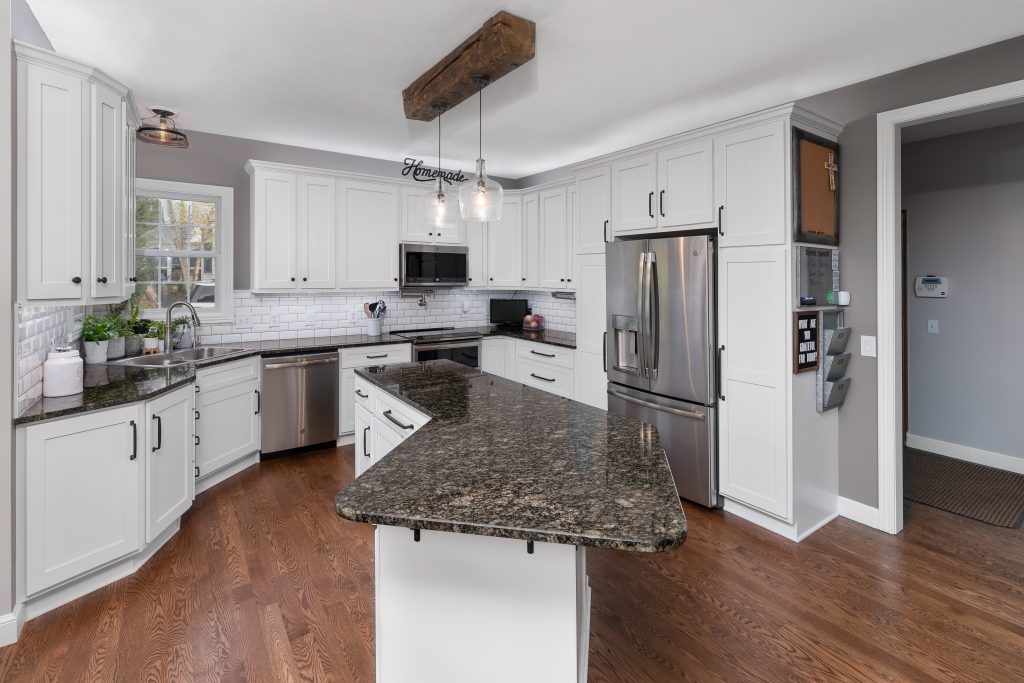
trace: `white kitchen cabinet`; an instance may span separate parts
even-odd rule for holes
[[[401,435],[395,432],[394,428],[385,423],[384,420],[375,415],[372,419],[371,436],[372,440],[371,451],[371,465],[377,462],[392,451],[396,447],[401,444],[404,439]]]
[[[139,550],[141,546],[141,499],[146,427],[140,424],[140,406],[135,405],[42,423],[25,428],[25,473],[24,508],[25,590],[29,596]]]
[[[193,386],[188,386],[158,397],[146,403],[145,420],[147,436],[144,449],[146,460],[146,525],[145,542],[152,542],[164,531],[177,522],[183,513],[190,508],[195,495],[193,413]]]
[[[515,375],[512,377],[518,382],[571,399],[575,397],[575,366],[574,351],[568,348],[516,339]]]
[[[487,265],[488,285],[493,288],[515,288],[521,285],[522,231],[522,205],[520,197],[504,197],[501,220],[487,223]]]
[[[517,285],[526,288],[537,288],[540,284],[540,231],[539,198],[537,192],[522,196],[522,237],[520,247],[520,268],[521,274]]]
[[[339,410],[339,435],[351,434],[355,428],[355,392],[357,379],[355,375],[356,368],[407,362],[411,360],[411,344],[390,344],[348,348],[340,350],[339,389],[340,393]]]
[[[605,253],[578,255],[576,261],[577,305],[576,343],[576,400],[607,410],[607,375],[605,369],[606,285]]]
[[[572,233],[570,226],[570,213],[566,188],[558,188],[541,192],[538,199],[539,223],[539,249],[536,255],[528,251],[529,256],[538,262],[538,286],[545,289],[565,289],[571,286],[572,275],[571,271]]]
[[[297,266],[295,270],[299,289],[334,289],[336,285],[336,232],[335,181],[327,177],[307,175],[299,175],[297,179]]]
[[[354,429],[355,437],[354,460],[354,476],[358,477],[370,467],[373,463],[371,431],[372,415],[370,411],[362,405],[355,405],[354,412]]]
[[[514,359],[515,355],[514,348],[515,341],[511,338],[497,337],[487,337],[482,340],[481,349],[481,370],[491,374],[506,378],[514,378]]]
[[[658,194],[656,198],[657,229],[695,229],[715,226],[716,217],[714,207],[713,182],[713,158],[714,148],[712,138],[678,144],[658,152]]]
[[[441,228],[430,225],[424,216],[424,204],[432,199],[438,190],[436,182],[426,189],[419,187],[402,187],[399,194],[401,241],[434,244],[452,244],[461,245],[466,244],[466,233],[467,224],[459,219],[454,225]],[[457,214],[459,210],[457,196],[450,188],[445,194],[452,203],[449,209]]]
[[[337,184],[338,237],[341,243],[339,278],[344,287],[398,289],[398,247],[399,243],[397,209],[397,186],[390,184],[345,180],[339,180]]]
[[[135,196],[136,182],[136,133],[138,122],[134,102],[122,101],[122,118],[124,123],[122,153],[122,166],[124,179],[122,195],[122,239],[125,254],[122,277],[122,299],[132,295],[136,289],[135,227],[136,200]]]
[[[653,153],[615,161],[612,166],[612,227],[614,234],[649,231],[658,227],[655,215],[655,190],[657,183],[657,156]]]
[[[119,301],[126,292],[127,262],[135,257],[126,238],[125,196],[130,188],[126,168],[135,162],[124,157],[135,149],[126,142],[125,102],[131,98],[128,88],[95,69],[21,42],[14,42],[16,73],[17,283],[19,301],[29,305],[81,305]]]
[[[787,240],[785,207],[786,179],[785,150],[786,122],[780,120],[744,128],[715,137],[715,172],[714,194],[716,205],[723,207],[720,227],[723,233],[720,242],[722,248],[728,247],[785,244]]]
[[[611,191],[610,168],[605,165],[596,169],[580,173],[577,177],[578,196],[574,222],[575,234],[574,242],[576,254],[604,254],[606,241],[610,239]]]
[[[787,375],[789,358],[786,346],[787,330],[790,320],[787,304],[786,274],[787,270],[786,246],[721,250],[719,262],[719,344],[723,347],[721,368],[724,399],[719,401],[719,481],[722,494],[780,518],[789,517],[789,455],[787,447]]]
[[[261,398],[259,392],[259,358],[249,358],[199,369],[196,377],[195,418],[194,429],[197,437],[195,448],[195,477],[201,481],[228,466],[258,451],[260,447],[260,418]]]
[[[252,243],[253,256],[252,273],[254,291],[296,289],[297,230],[296,221],[297,173],[254,167],[248,163],[246,168],[251,174],[250,192],[251,214],[253,232]]]
[[[466,241],[468,250],[467,261],[467,288],[484,288],[488,286],[488,277],[487,264],[488,258],[487,243],[489,228],[487,223],[474,222],[466,224]]]

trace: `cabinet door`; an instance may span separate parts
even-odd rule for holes
[[[123,169],[122,165],[123,127],[121,95],[94,82],[91,87],[91,227],[90,231],[91,251],[91,297],[96,298],[117,298],[122,294],[123,226]]]
[[[657,161],[655,153],[618,161],[612,165],[612,228],[614,234],[653,230],[657,224],[655,216],[655,189],[657,181]]]
[[[340,371],[339,434],[351,434],[354,428],[354,414],[355,402],[354,398],[355,382],[355,369],[342,367]]]
[[[298,266],[297,271],[299,289],[334,289],[336,281],[335,266],[336,243],[335,180],[325,177],[301,175],[297,179],[298,201]]]
[[[610,171],[607,166],[583,173],[578,176],[578,207],[575,220],[575,254],[597,253],[604,254],[606,241],[610,239],[611,193]]]
[[[31,595],[136,551],[141,547],[140,508],[145,430],[138,422],[141,413],[137,407],[126,407],[29,426],[25,434],[26,591]]]
[[[358,478],[373,462],[371,443],[371,433],[372,414],[361,405],[356,405],[354,415],[354,476]]]
[[[406,242],[433,243],[435,238],[433,226],[428,226],[424,218],[424,204],[431,193],[421,188],[402,187],[399,194],[401,241]]]
[[[714,157],[715,177],[715,204],[723,206],[721,247],[782,244],[786,242],[785,227],[785,124],[781,120],[748,128],[716,137]]]
[[[147,459],[146,476],[146,542],[152,542],[158,535],[177,521],[192,504],[195,488],[194,459],[194,445],[193,388],[189,386],[148,402],[146,408],[147,439],[144,451]]]
[[[253,228],[253,288],[257,290],[283,290],[296,288],[297,257],[296,202],[297,190],[296,185],[297,179],[295,173],[264,170],[255,170],[251,183],[252,222]]]
[[[81,300],[85,292],[91,291],[85,279],[83,256],[84,197],[83,192],[83,150],[85,146],[83,131],[83,81],[77,77],[33,64],[26,64],[20,80],[18,97],[19,117],[23,129],[19,134],[19,188],[18,205],[20,238],[25,245],[24,296],[30,300]]]
[[[467,245],[467,234],[470,223],[460,219],[456,221],[454,225],[444,227],[439,229],[435,229],[433,236],[435,243],[442,244],[463,245]],[[448,193],[448,201],[452,202],[451,210],[458,213],[459,209],[457,197],[457,193]],[[477,226],[483,225],[479,223],[473,224]]]
[[[487,258],[487,239],[489,228],[487,223],[474,222],[465,224],[467,233],[466,240],[468,249],[467,264],[468,288],[479,288],[486,287],[488,283]]]
[[[522,197],[522,212],[521,269],[520,286],[531,288],[538,287],[540,283],[540,251],[539,198],[536,193]]]
[[[576,223],[578,212],[578,188],[575,184],[566,188],[566,218],[565,241],[565,257],[564,268],[566,275],[565,289],[574,290],[576,286],[574,281],[575,275],[575,236],[577,232]]]
[[[375,464],[392,451],[396,447],[401,444],[404,439],[400,436],[391,428],[378,418],[375,415],[372,419],[371,437],[372,435],[371,456],[371,464]]]
[[[787,330],[789,317],[786,292],[786,247],[729,249],[720,252],[719,293],[719,343],[725,347],[722,353],[722,389],[725,399],[719,401],[720,487],[722,494],[783,518],[789,516],[789,463],[787,449]]]
[[[582,255],[577,258],[576,271],[577,290],[576,299],[576,317],[577,348],[586,352],[602,354],[604,349],[604,337],[606,326],[606,283],[605,254]]]
[[[506,340],[495,338],[486,338],[482,340],[480,366],[481,370],[488,373],[502,377],[506,376],[504,369],[504,347],[503,342]]]
[[[135,125],[129,120],[128,111],[128,103],[122,99],[122,115],[124,123],[123,163],[124,177],[122,198],[123,202],[123,212],[122,229],[123,297],[129,297],[135,290],[136,277],[135,268],[135,173],[136,151]]]
[[[397,191],[395,187],[383,184],[347,181],[338,181],[339,236],[343,241],[340,258],[343,265],[339,273],[342,277],[339,286],[353,288],[371,287],[393,289],[398,288],[398,242]]]
[[[567,217],[567,196],[564,188],[542,192],[539,196],[539,247],[537,255],[539,263],[538,276],[538,286],[547,289],[564,289],[570,284],[566,281],[571,279],[567,266],[570,244]]]
[[[522,246],[521,241],[521,208],[520,197],[504,199],[501,221],[490,222],[487,226],[487,263],[488,283],[491,287],[502,288],[515,288],[521,284],[520,263]]]
[[[689,229],[713,226],[715,221],[713,189],[713,140],[709,139],[681,144],[658,152],[658,173],[657,220],[659,228],[682,228]]]
[[[260,446],[259,383],[255,379],[212,391],[202,391],[196,404],[200,417],[195,422],[195,433],[199,438],[195,448],[195,459],[198,470],[198,477],[202,478],[259,450]]]

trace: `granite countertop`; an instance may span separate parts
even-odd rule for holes
[[[16,426],[103,409],[150,399],[194,381],[195,371],[193,364],[185,364],[164,368],[150,368],[104,364],[102,365],[84,365],[84,392],[70,396],[41,399],[28,408],[13,422]]]
[[[433,419],[335,496],[336,512],[343,518],[366,523],[649,552],[671,549],[686,539],[686,522],[665,455],[654,427],[446,360],[356,369],[358,375],[426,413]]]
[[[575,333],[557,331],[541,330],[531,331],[525,330],[520,327],[491,327],[487,328],[479,328],[483,336],[502,336],[558,346],[572,349],[576,349],[576,337]]]

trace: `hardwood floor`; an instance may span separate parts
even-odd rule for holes
[[[906,530],[896,538],[839,518],[798,546],[732,516],[687,506],[691,534],[680,550],[654,555],[588,549],[588,565],[593,593],[590,681],[780,681],[785,680],[1024,681],[1024,531],[995,528],[920,505],[908,505]],[[180,532],[138,573],[27,623],[18,644],[0,650],[0,681],[373,681],[373,533],[368,526],[343,521],[333,513],[332,497],[352,476],[350,448],[261,463],[198,497]]]

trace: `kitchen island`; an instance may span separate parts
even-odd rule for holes
[[[370,410],[412,433],[336,496],[336,510],[343,518],[376,525],[377,681],[585,681],[591,595],[586,580],[586,546],[648,552],[672,549],[685,539],[686,523],[662,446],[653,427],[448,361],[431,361],[359,369],[358,376],[367,383]],[[407,415],[422,414],[421,427]]]

